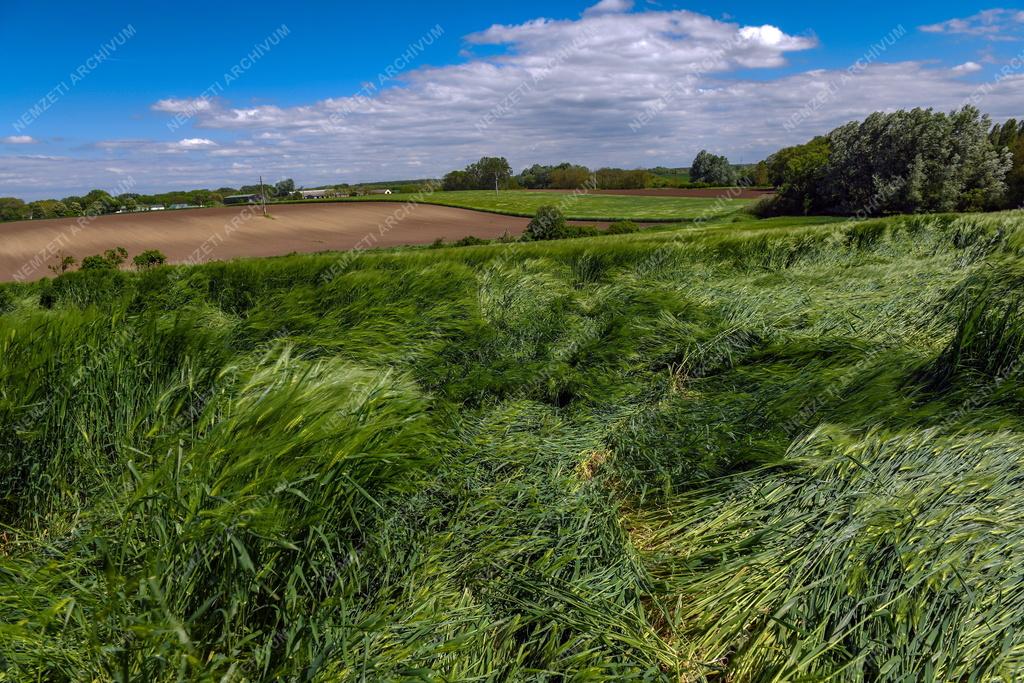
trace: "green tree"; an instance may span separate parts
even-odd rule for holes
[[[90,214],[97,215],[105,214],[116,210],[119,202],[104,190],[94,189],[82,198],[82,204],[88,209]]]
[[[691,182],[702,183],[712,185],[733,185],[737,179],[737,173],[725,156],[714,155],[706,150],[701,150],[692,163],[690,171]]]
[[[0,197],[0,221],[14,221],[26,219],[28,216],[28,209],[23,200],[12,197]]]
[[[524,170],[517,178],[518,182],[523,188],[530,189],[545,189],[550,188],[551,181],[550,176],[553,167],[536,164]]]
[[[831,150],[821,198],[827,210],[843,214],[864,213],[869,214],[959,211],[979,210],[998,206],[1004,200],[1010,154],[997,149],[990,141],[990,121],[972,106],[948,114],[927,109],[873,114],[862,122],[850,123],[831,132],[828,137]]]
[[[72,256],[59,252],[55,258],[55,263],[48,266],[48,269],[56,275],[60,275],[66,272],[77,263],[76,259]]]
[[[1019,121],[1011,118],[1003,124],[998,124],[994,126],[990,135],[990,139],[997,149],[1007,151],[1011,156],[1011,165],[1006,178],[1007,192],[1004,206],[1008,208],[1024,208],[1024,121]]]
[[[826,137],[820,136],[805,144],[782,149],[771,156],[766,162],[769,183],[779,190],[776,211],[782,213],[807,213],[822,211],[826,208],[821,198],[824,182],[831,153],[830,144]]]
[[[142,252],[133,258],[133,263],[137,270],[147,270],[157,266],[164,265],[168,258],[160,251],[155,249],[151,249]]]
[[[116,268],[123,264],[127,258],[128,254],[127,250],[122,247],[114,247],[116,248],[109,249],[104,252],[104,256],[113,267]]]
[[[274,185],[274,190],[276,197],[286,197],[295,192],[296,189],[294,180],[290,178],[280,181]]]
[[[925,109],[873,114],[863,121],[849,123],[807,144],[781,150],[768,160],[770,180],[779,188],[778,208],[788,213],[801,208],[805,212],[851,215],[878,215],[896,213],[968,211],[1000,207],[1005,200],[1007,175],[1011,169],[1011,153],[995,147],[989,120],[972,106],[948,114]]]
[[[91,255],[83,258],[81,262],[80,270],[84,271],[105,270],[110,270],[115,267],[102,255]]]
[[[524,233],[528,239],[537,240],[547,240],[556,239],[564,235],[566,231],[566,218],[560,209],[553,205],[547,205],[539,208],[535,216],[530,222]]]
[[[584,166],[572,165],[567,164],[556,168],[550,172],[550,187],[560,189],[572,189],[585,187],[592,183],[592,174],[590,170]]]
[[[614,168],[601,168],[595,174],[597,187],[604,189],[642,189],[648,186],[651,174],[643,170],[626,170]]]
[[[454,191],[476,189],[475,183],[475,179],[472,174],[467,171],[452,171],[444,176],[442,183],[443,190],[448,191]]]
[[[512,176],[512,169],[508,161],[503,157],[483,157],[477,162],[469,166],[466,170],[474,178],[475,189],[492,189],[496,186],[505,188]]]

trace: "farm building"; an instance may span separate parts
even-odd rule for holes
[[[260,202],[260,196],[256,194],[246,194],[242,195],[234,195],[223,198],[223,202],[225,205],[244,204],[255,204]]]
[[[393,194],[392,189],[374,189],[369,192],[369,194],[378,195],[389,195]]]
[[[299,193],[303,199],[323,199],[335,196],[335,191],[330,189],[315,189],[311,190],[300,190]]]

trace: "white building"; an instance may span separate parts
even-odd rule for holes
[[[303,199],[324,199],[335,196],[334,190],[326,189],[316,189],[312,190],[300,190],[299,192]]]

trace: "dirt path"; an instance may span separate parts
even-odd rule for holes
[[[80,258],[117,246],[125,247],[131,257],[147,249],[160,249],[172,263],[196,263],[240,257],[251,257],[430,243],[441,237],[450,242],[469,235],[494,239],[506,231],[519,235],[525,228],[529,219],[423,204],[415,205],[381,202],[279,205],[270,207],[271,219],[264,218],[258,208],[230,207],[103,216],[92,219],[64,219],[0,223],[0,281],[33,280],[52,275],[46,267],[54,262],[57,251]]]

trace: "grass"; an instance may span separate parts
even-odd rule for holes
[[[740,222],[551,242],[286,257],[127,273],[73,273],[48,282],[0,287],[0,680],[737,680],[1010,680],[1024,667],[1024,597],[1016,559],[1024,549],[1021,335],[1016,294],[1024,221],[1016,214],[906,217],[856,223],[803,218]]]
[[[682,222],[704,219],[719,218],[736,214],[751,204],[753,200],[691,197],[665,197],[610,195],[583,195],[570,192],[504,191],[496,194],[492,191],[441,191],[430,194],[420,195],[372,195],[322,201],[389,201],[404,202],[413,200],[431,204],[476,210],[512,216],[533,217],[539,208],[545,205],[558,205],[569,219],[599,221],[630,220],[645,222]]]

